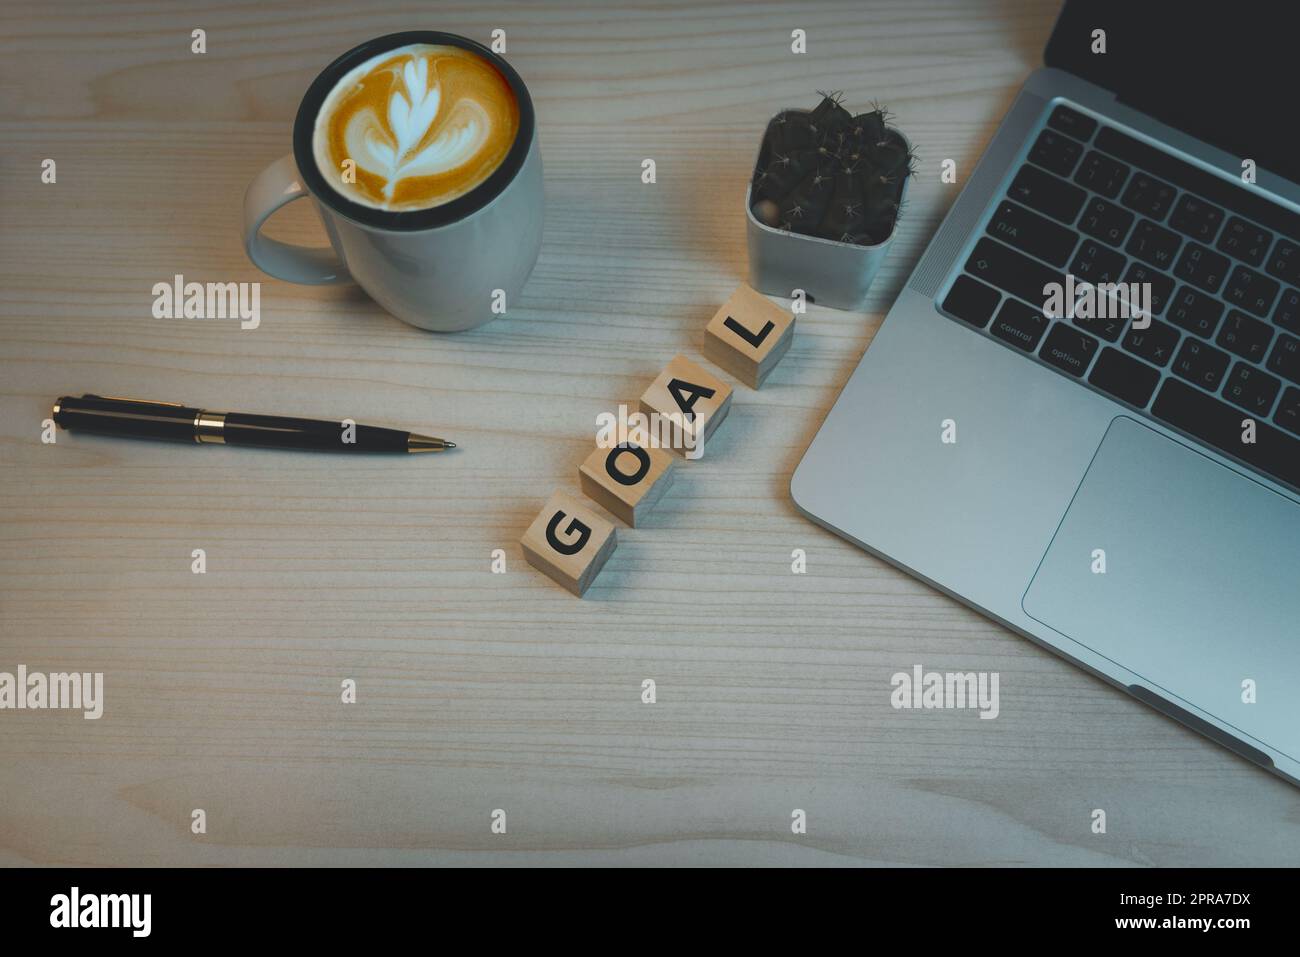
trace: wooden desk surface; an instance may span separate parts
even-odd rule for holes
[[[0,864],[566,863],[1294,865],[1300,851],[1297,791],[797,516],[786,492],[790,474],[957,189],[938,182],[942,157],[969,171],[1041,50],[1055,14],[1054,2],[907,0],[874,3],[414,4],[37,4],[29,0],[0,10],[0,448],[0,669],[104,671],[106,713],[0,711]],[[547,190],[545,245],[530,283],[507,317],[468,334],[438,337],[403,325],[353,290],[297,287],[261,276],[245,259],[239,239],[242,191],[259,168],[286,152],[297,99],[322,65],[361,39],[405,28],[440,28],[486,40],[498,26],[538,105]],[[516,540],[554,487],[574,488],[600,412],[633,399],[675,351],[699,355],[705,322],[747,272],[741,201],[760,130],[770,113],[831,88],[889,105],[921,153],[909,210],[866,315],[811,307],[790,351],[761,393],[740,386],[727,424],[646,527],[628,531],[586,600],[575,599],[524,564]],[[175,399],[198,405],[424,427],[464,444],[457,455],[396,461],[173,447],[72,436],[42,445],[41,424],[57,394],[85,391]],[[1001,674],[1001,716],[892,710],[889,676],[915,665]],[[180,273],[192,281],[261,281],[262,326],[151,318],[152,285]],[[310,243],[323,235],[304,203],[277,219],[277,234]],[[657,159],[658,184],[640,184],[642,158]],[[790,54],[791,29],[807,30],[808,53]],[[339,702],[343,678],[358,681],[358,704]],[[189,52],[193,28],[207,30],[207,54]],[[807,574],[791,575],[792,549],[807,550]],[[808,812],[808,834],[791,834],[793,808]],[[489,572],[494,548],[506,549],[509,573]],[[1091,809],[1107,810],[1107,834],[1091,833]],[[57,160],[57,183],[40,183],[42,159]],[[190,833],[193,808],[206,810],[207,834]],[[194,548],[206,549],[207,574],[190,573]],[[657,681],[658,703],[640,703],[645,677]],[[490,833],[496,808],[507,810],[507,834]]]

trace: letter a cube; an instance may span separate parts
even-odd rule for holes
[[[675,424],[674,433],[679,427],[684,444],[674,443],[675,449],[685,455],[710,437],[729,411],[732,394],[731,387],[684,356],[678,354],[664,368],[640,399],[640,410],[648,416],[654,413]],[[658,430],[651,428],[652,434],[663,435],[662,427]]]

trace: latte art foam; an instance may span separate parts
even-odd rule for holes
[[[519,126],[519,105],[506,79],[483,56],[457,47],[420,44],[385,52],[358,66],[342,77],[323,103],[315,123],[313,142],[314,159],[327,182],[349,200],[378,209],[400,211],[428,208],[450,202],[480,185],[501,165],[515,141]],[[346,182],[347,159],[355,163],[355,182]]]

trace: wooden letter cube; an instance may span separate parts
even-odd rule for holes
[[[709,360],[751,387],[758,389],[789,348],[793,340],[795,316],[743,283],[721,307],[706,327],[704,353]]]
[[[616,547],[615,526],[575,497],[557,489],[521,539],[521,545],[529,563],[581,598]]]
[[[672,482],[673,455],[665,450],[628,442],[612,448],[597,448],[582,464],[579,469],[582,492],[630,526],[636,527],[638,516],[644,516],[662,496]]]
[[[682,355],[677,355],[669,362],[640,399],[640,410],[648,416],[655,413],[677,424],[684,434],[680,436],[689,447],[684,447],[682,442],[674,443],[674,449],[691,458],[698,458],[703,444],[727,415],[733,390],[725,383]],[[658,433],[661,437],[668,426],[662,421]]]

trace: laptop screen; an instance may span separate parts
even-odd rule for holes
[[[1154,0],[1068,0],[1049,41],[1044,58],[1048,66],[1065,70],[1115,92],[1121,101],[1209,143],[1300,184],[1300,128],[1295,100],[1300,83],[1300,39],[1292,28],[1295,12],[1291,3],[1274,0],[1234,0],[1215,4]],[[1105,30],[1105,53],[1093,52],[1095,30]]]

